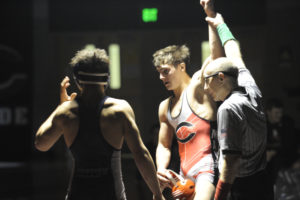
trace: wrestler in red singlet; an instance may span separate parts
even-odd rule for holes
[[[168,119],[169,123],[173,126],[178,143],[179,149],[179,153],[181,161],[181,174],[188,178],[190,178],[195,181],[199,175],[204,175],[208,178],[210,182],[215,183],[215,176],[216,164],[215,157],[212,151],[211,138],[211,131],[214,131],[213,123],[198,116],[192,111],[187,100],[186,89],[183,93],[183,97],[180,114],[175,117],[171,117],[170,106],[168,110]],[[170,99],[170,104],[171,104],[172,99]]]

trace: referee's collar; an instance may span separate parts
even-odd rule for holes
[[[224,100],[224,101],[229,98],[232,94],[239,93],[246,93],[246,91],[244,87],[237,87],[233,89],[227,96]]]

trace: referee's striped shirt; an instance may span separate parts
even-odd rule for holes
[[[238,79],[238,83],[240,87],[233,91],[229,97],[222,103],[218,110],[218,114],[217,118],[218,122],[218,138],[220,146],[220,157],[224,153],[228,152],[233,153],[241,153],[240,168],[237,177],[242,177],[251,175],[265,168],[266,164],[266,144],[267,138],[266,121],[262,105],[262,97],[261,93],[249,71],[246,69],[240,69]]]

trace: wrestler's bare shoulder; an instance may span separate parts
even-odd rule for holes
[[[202,71],[200,70],[199,70],[195,72],[192,77],[191,82],[196,82],[196,84],[199,83],[199,82],[201,78]]]
[[[158,113],[160,121],[167,121],[167,115],[170,101],[171,97],[168,98],[164,100],[160,103]]]
[[[72,101],[67,101],[59,105],[57,109],[56,115],[64,118],[73,118],[77,117],[78,113],[78,103],[74,100]]]
[[[102,114],[104,116],[113,116],[111,115],[119,116],[121,115],[133,113],[132,107],[131,106],[126,100],[122,99],[119,99],[110,97],[105,101]]]
[[[159,111],[167,111],[167,110],[169,106],[170,100],[172,97],[169,97],[165,99],[160,103],[159,107]]]

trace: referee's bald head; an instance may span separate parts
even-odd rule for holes
[[[222,57],[215,60],[208,64],[208,65],[205,69],[204,73],[204,77],[207,77],[218,73],[221,72],[226,75],[236,79],[238,75],[238,69],[239,69],[232,59],[226,58],[227,57]]]

